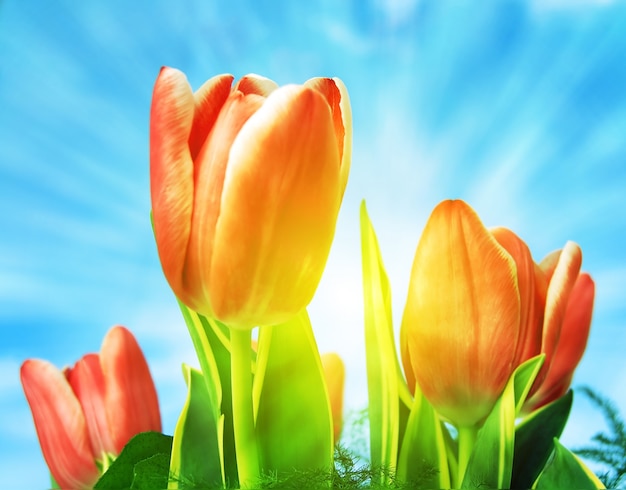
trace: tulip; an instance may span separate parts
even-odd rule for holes
[[[99,478],[100,468],[105,467],[122,449],[131,437],[140,432],[162,430],[156,391],[145,359],[133,335],[125,327],[115,326],[105,335],[100,354],[87,354],[78,361],[73,368],[65,368],[62,372],[46,360],[30,359],[24,362],[20,371],[21,380],[27,400],[30,406],[44,458],[56,483],[62,488],[82,489],[92,487]]]
[[[415,382],[439,414],[460,428],[478,427],[490,412],[514,370],[523,362],[543,352],[547,357],[532,390],[539,389],[556,357],[562,325],[567,322],[566,306],[578,277],[582,258],[580,248],[571,241],[542,268],[534,262],[526,244],[512,232],[504,228],[486,229],[474,211],[463,201],[443,201],[434,210],[426,225],[416,251],[401,330],[401,351],[406,375],[410,388],[415,389]]]
[[[249,329],[258,325],[278,324],[292,317],[309,303],[318,284],[327,259],[349,171],[351,148],[351,115],[347,90],[339,79],[315,78],[300,86],[290,85],[279,88],[273,81],[256,75],[246,75],[232,87],[233,76],[223,74],[210,79],[194,94],[182,72],[168,67],[161,69],[154,88],[150,120],[150,167],[152,210],[157,248],[165,276],[177,297],[190,308],[239,329]]]
[[[321,356],[323,369],[330,400],[333,425],[334,438],[335,444],[339,441],[343,423],[343,402],[345,378],[345,367],[343,362],[337,353],[326,353]]]

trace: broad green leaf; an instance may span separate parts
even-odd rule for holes
[[[555,453],[552,460],[546,467],[540,476],[535,488],[539,490],[564,489],[579,489],[581,490],[603,488],[605,487],[595,474],[575,455],[566,448],[555,437],[554,442]]]
[[[217,321],[203,316],[186,307],[183,303],[179,302],[179,306],[185,320],[195,348],[211,402],[213,407],[219,407],[223,418],[223,438],[222,443],[224,474],[225,481],[235,488],[238,484],[238,476],[234,438],[232,410],[232,400],[229,331],[228,327]]]
[[[544,360],[545,356],[541,355],[531,359],[520,365],[512,375],[499,399],[480,430],[463,479],[462,488],[475,488],[479,487],[498,488],[510,488],[513,463],[515,432],[515,420],[520,409]]]
[[[169,489],[186,488],[211,488],[223,485],[224,481],[221,446],[223,429],[223,419],[218,406],[212,404],[211,397],[206,387],[202,373],[184,364],[183,372],[188,389],[187,398],[176,427],[173,438],[171,461],[170,465],[171,477],[169,485]]]
[[[527,416],[515,429],[515,445],[511,484],[512,488],[530,488],[541,472],[553,451],[553,439],[560,437],[569,415],[571,409],[573,397],[571,389],[566,395]]]
[[[402,374],[395,347],[391,307],[391,292],[389,282],[385,271],[376,236],[363,201],[360,212],[364,301],[365,309],[364,313],[369,407],[371,464],[375,467],[395,469],[401,440],[400,435],[404,432],[408,419],[409,410],[412,405],[411,396]]]
[[[333,463],[333,439],[331,409],[320,358],[307,311],[303,311],[282,325],[262,327],[259,332],[256,374],[254,378],[253,395],[261,471],[267,474],[271,472],[280,477],[295,471],[313,470],[330,471]]]
[[[447,430],[439,418],[432,406],[418,389],[416,389],[415,397],[404,436],[398,462],[397,477],[399,481],[411,483],[412,488],[451,488],[451,483],[447,455],[447,451],[444,430],[447,434]]]
[[[135,465],[156,455],[163,454],[169,462],[172,445],[172,437],[155,432],[145,432],[136,435],[127,443],[120,454],[98,481],[94,487],[96,490],[114,490],[127,489],[131,488],[135,476]],[[164,477],[166,482],[169,475],[166,465]]]
[[[131,490],[150,490],[167,488],[168,483],[169,461],[169,454],[165,453],[158,453],[150,457],[135,464],[133,473],[134,477],[131,486]]]

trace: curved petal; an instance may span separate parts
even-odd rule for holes
[[[516,346],[515,364],[517,365],[541,353],[544,304],[536,293],[536,265],[533,260],[529,249],[525,242],[509,229],[499,227],[490,230],[491,232],[501,246],[503,246],[515,261],[520,299],[520,325],[519,340]]]
[[[333,117],[333,121],[339,149],[340,161],[340,172],[341,196],[343,196],[347,182],[351,163],[352,143],[352,118],[350,101],[347,89],[343,83],[339,78],[320,78],[309,79],[304,85],[310,86],[321,92],[327,100],[330,106]]]
[[[166,277],[174,292],[183,302],[188,302],[183,280],[183,274],[187,244],[189,239],[193,204],[193,165],[188,145],[194,114],[194,98],[184,74],[177,70],[163,67],[154,86],[150,118],[150,186],[155,236],[160,260]]]
[[[270,79],[256,74],[248,74],[240,79],[234,88],[236,90],[240,90],[244,95],[253,94],[260,95],[266,98],[271,93],[278,88],[278,85]]]
[[[195,160],[206,139],[214,125],[220,111],[229,96],[233,79],[232,75],[225,74],[213,77],[204,83],[194,94],[194,114],[193,121],[188,143],[192,160]]]
[[[93,452],[97,459],[101,459],[104,453],[117,454],[116,449],[111,439],[105,407],[105,386],[99,356],[95,354],[88,354],[78,361],[73,369],[67,371],[67,379],[80,403],[84,414]]]
[[[321,356],[322,367],[324,371],[324,375],[329,395],[332,415],[335,445],[339,440],[342,428],[343,418],[343,403],[345,379],[345,366],[340,356],[335,353],[326,353]]]
[[[233,326],[249,328],[258,324],[277,324],[294,315],[309,303],[320,279],[331,245],[340,202],[338,169],[339,164],[332,118],[327,102],[318,91],[300,86],[285,86],[273,92],[258,111],[245,123],[231,148],[222,197],[221,212],[216,227],[209,285],[210,295],[217,318]]]
[[[536,392],[546,375],[550,370],[551,364],[554,358],[554,353],[560,338],[564,319],[571,292],[578,277],[582,261],[582,253],[579,246],[569,240],[559,254],[549,254],[549,261],[542,261],[541,268],[546,267],[547,274],[550,278],[546,295],[546,302],[543,329],[542,346],[542,352],[546,354],[546,358],[531,390],[531,395]],[[556,263],[553,259],[557,258]]]
[[[587,344],[591,323],[595,289],[594,282],[588,274],[582,273],[578,277],[569,297],[564,317],[559,340],[553,355],[552,363],[546,377],[534,396],[530,401],[531,410],[538,408],[564,395],[568,389],[575,369],[582,358]]]
[[[519,334],[520,308],[515,262],[486,229],[474,211],[461,200],[441,202],[431,214],[418,245],[413,265],[402,328],[406,329],[407,341],[417,383],[438,412],[459,426],[472,426],[488,414],[515,367],[515,347]]]
[[[185,273],[186,287],[193,292],[193,308],[207,316],[214,316],[209,295],[206,289],[210,274],[216,223],[221,212],[223,186],[231,147],[234,140],[247,120],[259,109],[265,99],[257,94],[245,95],[238,91],[233,91],[225,103],[195,163],[195,184],[194,207]]]
[[[98,478],[99,474],[91,448],[84,416],[79,402],[62,372],[50,363],[42,360],[31,359],[24,362],[20,371],[21,380],[27,400],[30,406],[44,458],[54,479],[61,488],[70,488],[74,489],[91,488]]]
[[[118,454],[130,438],[138,433],[146,431],[161,431],[161,421],[156,390],[146,361],[138,344],[131,332],[122,326],[115,326],[106,335],[103,342],[100,355],[100,360],[105,383],[105,396],[107,416],[111,433],[111,438]]]

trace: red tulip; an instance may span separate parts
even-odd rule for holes
[[[156,391],[145,359],[133,335],[125,327],[117,326],[111,329],[104,338],[100,354],[87,354],[76,363],[74,367],[60,370],[45,360],[31,359],[24,362],[19,373],[27,400],[30,406],[44,458],[56,483],[62,488],[91,488],[98,479],[100,474],[96,461],[104,462],[118,454],[131,437],[140,432],[162,430]]]
[[[333,424],[334,440],[336,444],[340,438],[343,422],[343,402],[345,379],[345,367],[341,358],[335,353],[324,353],[321,357],[325,378],[330,400]]]
[[[328,255],[349,170],[351,147],[351,114],[347,92],[340,79],[314,78],[301,86],[291,85],[279,88],[270,80],[250,74],[231,87],[233,76],[221,74],[209,80],[194,94],[182,72],[163,67],[154,87],[150,126],[150,167],[152,208],[157,249],[165,275],[176,296],[190,308],[237,328],[249,329],[257,325],[276,324],[290,318],[309,303],[320,279]]]
[[[412,390],[418,384],[426,397],[441,415],[460,427],[477,426],[488,415],[512,373],[520,363],[543,352],[546,360],[536,382],[535,392],[543,381],[554,359],[569,297],[578,276],[582,257],[578,246],[570,241],[544,268],[535,264],[525,243],[511,231],[503,228],[487,230],[473,210],[465,202],[458,201],[443,201],[433,211],[417,247],[401,331],[401,351],[408,383]]]

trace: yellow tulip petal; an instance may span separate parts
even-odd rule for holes
[[[473,425],[486,416],[504,387],[515,366],[514,346],[519,340],[520,305],[515,262],[485,228],[476,214],[466,203],[458,201],[443,201],[436,207],[427,223],[416,252],[402,328],[406,330],[406,338],[416,379],[424,394],[441,414],[460,426]]]
[[[262,106],[244,125],[232,145],[223,189],[220,214],[216,226],[211,268],[210,297],[216,314],[222,321],[249,327],[258,324],[276,324],[295,314],[310,301],[319,281],[330,249],[340,202],[339,193],[339,164],[331,113],[324,97],[315,90],[300,86],[285,86],[273,92]]]

